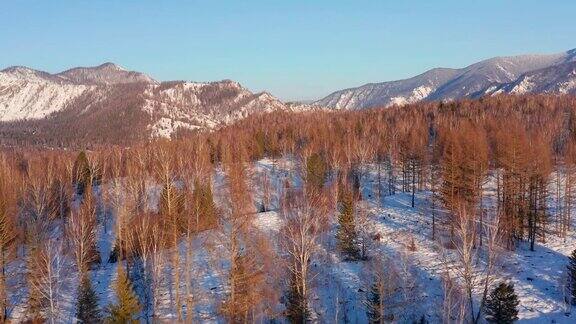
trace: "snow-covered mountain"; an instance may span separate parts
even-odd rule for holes
[[[521,83],[527,76],[531,91],[524,92],[570,93],[570,77],[570,66],[576,59],[576,49],[565,52],[546,55],[526,55],[503,57],[498,57],[482,61],[460,69],[454,69],[436,68],[412,78],[403,80],[368,84],[359,87],[337,91],[316,102],[314,105],[339,109],[358,109],[391,105],[396,104],[400,105],[423,100],[450,100],[468,97],[477,97],[488,94],[505,92],[512,93],[521,93],[517,91],[511,91],[512,84]]]
[[[330,107],[338,109],[352,109],[385,106],[392,104],[402,104],[415,102],[423,99],[429,96],[433,91],[453,78],[458,70],[450,69],[433,69],[415,77],[403,80],[379,83],[371,83],[357,88],[341,90],[334,93],[315,103],[317,106]]]
[[[91,85],[77,84],[73,83],[58,76],[35,70],[24,67],[12,67],[7,69],[0,71],[0,121],[8,121],[22,119],[34,119],[43,118],[51,114],[64,108],[65,105],[77,98],[85,92],[93,89]]]
[[[129,129],[143,138],[152,136],[169,137],[179,128],[212,128],[229,123],[253,113],[281,109],[291,109],[270,94],[265,92],[254,94],[236,82],[228,80],[206,83],[177,81],[159,82],[144,74],[126,70],[112,63],[106,63],[96,67],[83,67],[75,68],[56,74],[52,74],[23,67],[11,67],[0,71],[0,121],[5,122],[1,128],[13,130],[15,125],[24,130],[28,126],[39,131],[60,125],[68,129],[88,124],[101,126],[100,132],[110,131],[116,132],[120,129]],[[81,129],[74,130],[80,136],[89,129]],[[115,124],[114,129],[108,129],[110,124]]]
[[[157,82],[150,77],[140,72],[128,71],[121,67],[113,63],[108,62],[95,67],[81,67],[73,68],[56,75],[58,76],[79,84],[102,84],[106,85],[113,84],[130,83],[139,82],[156,84]]]
[[[512,82],[503,84],[496,88],[486,90],[486,94],[497,94],[504,93],[515,94],[540,93],[576,94],[576,61],[572,61],[529,72],[524,74],[516,80]]]

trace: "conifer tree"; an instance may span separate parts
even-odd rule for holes
[[[569,257],[568,271],[568,275],[570,288],[570,296],[572,305],[576,305],[576,248]]]
[[[91,180],[92,176],[89,162],[86,153],[82,150],[77,157],[74,163],[73,172],[73,180],[76,185],[76,190],[78,195],[82,195],[87,186],[92,182]]]
[[[286,304],[287,312],[287,316],[288,320],[292,323],[306,323],[308,320],[310,315],[308,307],[308,302],[305,296],[302,295],[297,286],[298,284],[296,279],[293,274],[289,287],[289,291],[286,295],[287,299]]]
[[[379,286],[377,283],[373,283],[366,299],[366,306],[367,308],[366,313],[369,323],[373,324],[376,323],[380,323],[383,318],[381,298]]]
[[[77,318],[80,323],[97,323],[101,322],[101,315],[98,306],[98,299],[96,294],[92,286],[90,279],[87,274],[83,275],[80,284],[78,294],[78,301],[76,315]]]
[[[214,228],[217,224],[218,219],[217,218],[216,207],[214,203],[213,195],[210,183],[205,183],[197,180],[195,183],[193,193],[193,206],[195,206],[193,214],[196,218],[196,223],[202,227],[199,229],[205,229]]]
[[[514,285],[502,282],[494,289],[486,301],[486,320],[489,322],[503,324],[512,323],[518,319],[518,310],[517,308],[519,304],[518,298],[514,291]]]
[[[108,306],[108,317],[106,320],[107,323],[138,323],[136,319],[141,309],[138,299],[133,290],[130,280],[124,271],[122,266],[118,266],[118,274],[115,285],[115,291],[117,298],[117,303]]]
[[[342,192],[340,205],[339,226],[337,234],[338,245],[342,253],[350,260],[354,260],[359,258],[359,248],[357,245],[357,235],[354,216],[354,197],[352,192],[346,188]]]
[[[320,154],[314,153],[307,159],[306,164],[306,183],[309,188],[313,189],[318,190],[322,188],[325,182],[328,172],[326,163]]]

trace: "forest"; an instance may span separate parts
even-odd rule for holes
[[[176,139],[134,143],[129,146],[100,146],[84,143],[86,149],[25,146],[3,148],[0,159],[0,322],[60,323],[201,322],[244,323],[484,323],[511,323],[517,320],[575,321],[570,308],[576,304],[576,239],[573,214],[576,203],[576,97],[539,95],[535,96],[504,96],[448,102],[423,102],[404,106],[354,111],[273,112],[253,115],[236,123],[211,132],[180,132]]]

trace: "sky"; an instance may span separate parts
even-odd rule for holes
[[[575,0],[445,0],[366,1],[310,0],[256,0],[250,1],[234,0],[172,1],[150,0],[0,0],[0,69],[17,64],[53,73],[77,66],[92,66],[107,62],[113,62],[131,70],[143,72],[160,81],[175,80],[206,81],[233,79],[253,91],[267,91],[283,100],[308,100],[321,98],[336,90],[357,86],[370,82],[379,82],[407,78],[435,67],[463,67],[480,60],[496,56],[532,53],[554,53],[576,48]]]

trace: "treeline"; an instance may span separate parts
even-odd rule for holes
[[[170,307],[178,320],[195,320],[195,243],[206,232],[218,233],[219,256],[228,263],[225,296],[218,310],[229,322],[251,322],[283,316],[300,323],[311,317],[310,296],[314,255],[332,220],[338,223],[336,238],[343,261],[368,262],[376,258],[369,245],[375,239],[365,215],[361,214],[362,184],[372,176],[376,201],[385,205],[386,197],[400,191],[410,194],[412,207],[418,207],[417,192],[431,191],[431,207],[426,212],[431,219],[430,237],[457,252],[462,272],[445,279],[444,316],[447,321],[457,319],[478,322],[485,309],[494,278],[497,248],[514,249],[519,242],[527,241],[532,249],[550,235],[565,237],[571,230],[576,164],[576,99],[569,97],[537,96],[521,97],[503,96],[443,103],[421,103],[403,107],[347,112],[273,113],[253,116],[212,133],[183,134],[174,141],[158,141],[128,148],[103,148],[88,152],[22,149],[3,151],[0,162],[0,321],[9,319],[16,303],[24,309],[24,320],[61,322],[63,295],[78,295],[77,317],[84,322],[125,322],[138,318],[148,321],[158,316],[163,286],[170,288]],[[265,193],[257,204],[249,175],[251,162],[267,157],[293,160],[302,185],[286,180],[279,189],[276,206]],[[366,301],[368,317],[375,322],[393,319],[387,300],[410,284],[382,270],[384,262],[373,268],[370,299]],[[101,263],[119,263],[115,282],[116,302],[100,310],[90,274]],[[272,242],[252,224],[256,213],[274,208],[282,220],[278,242]],[[113,231],[115,239],[110,255],[99,255],[98,236]],[[214,169],[221,170],[225,176],[223,197],[216,199],[214,192]],[[481,279],[472,271],[481,248],[488,259]],[[489,215],[483,204],[487,187],[494,188],[495,213]],[[270,191],[270,178],[260,180],[262,191]],[[285,305],[282,314],[278,314],[278,303]],[[158,201],[149,194],[158,189]],[[481,289],[480,303],[473,297]],[[389,280],[403,287],[390,287]]]

